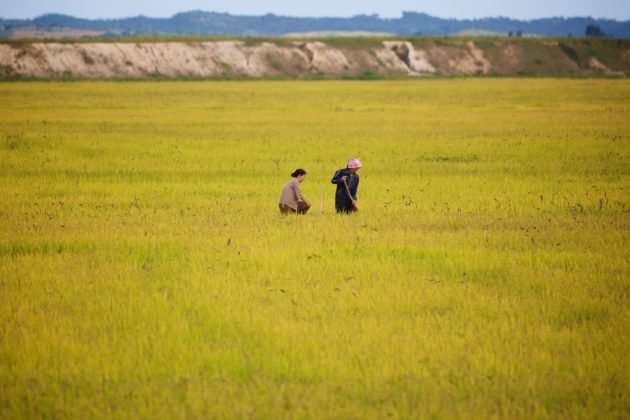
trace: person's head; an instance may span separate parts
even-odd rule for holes
[[[352,158],[348,163],[347,167],[348,169],[351,173],[355,173],[362,167],[361,163],[358,158]]]
[[[293,177],[297,179],[299,183],[303,182],[304,178],[305,178],[306,172],[304,169],[297,169],[290,175]]]

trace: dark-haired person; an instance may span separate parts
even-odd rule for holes
[[[337,170],[331,181],[332,183],[337,185],[335,197],[335,206],[337,213],[352,213],[357,211],[357,196],[356,196],[359,183],[359,176],[357,172],[362,166],[358,158],[352,158],[348,163],[347,167]]]
[[[311,206],[310,202],[305,198],[301,191],[299,184],[303,182],[307,172],[303,169],[296,169],[291,175],[292,179],[287,182],[283,188],[279,203],[280,212],[285,215],[291,213],[305,214]]]

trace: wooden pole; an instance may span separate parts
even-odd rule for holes
[[[320,184],[320,210],[323,215],[323,189],[321,181]]]
[[[356,204],[355,206],[354,201],[351,194],[348,186],[344,178],[342,181],[344,185],[345,189],[349,199],[350,199],[354,208],[358,210]]]

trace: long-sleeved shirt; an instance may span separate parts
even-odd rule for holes
[[[343,168],[336,171],[331,181],[332,183],[337,185],[335,197],[336,202],[342,204],[350,205],[351,201],[348,197],[348,195],[341,179],[342,176],[346,176],[346,182],[351,195],[353,200],[357,200],[357,190],[359,183],[359,175],[356,173],[352,174],[347,168]]]
[[[304,198],[299,186],[299,181],[295,178],[293,178],[287,182],[284,187],[280,199],[279,204],[284,204],[292,209],[297,211],[298,207],[298,201]]]

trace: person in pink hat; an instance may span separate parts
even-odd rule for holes
[[[357,172],[362,166],[358,158],[352,158],[348,163],[347,167],[337,170],[331,181],[332,183],[337,185],[335,197],[335,206],[337,213],[341,213],[346,214],[355,212],[358,210],[357,205],[357,191],[359,183],[359,176]]]

